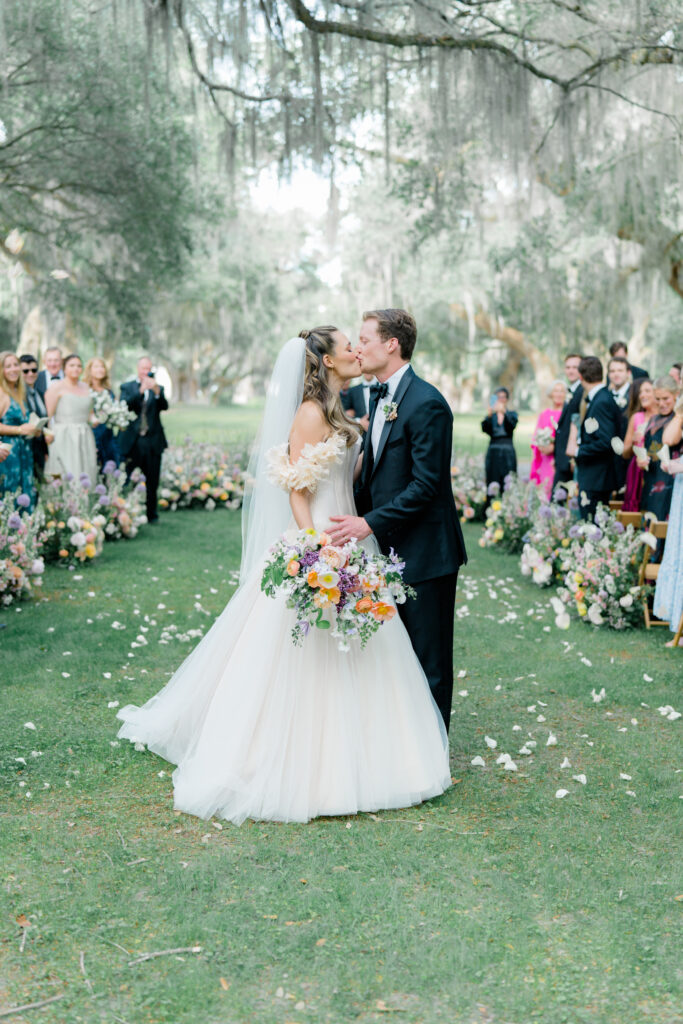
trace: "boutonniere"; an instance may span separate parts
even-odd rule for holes
[[[390,422],[395,421],[397,417],[398,407],[396,402],[392,402],[384,405],[382,409],[384,416],[386,422]]]
[[[625,408],[627,404],[627,399],[623,396],[616,396],[615,399],[617,405],[621,408]]]

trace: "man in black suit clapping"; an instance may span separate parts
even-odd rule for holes
[[[138,466],[146,477],[146,495],[147,517],[150,523],[158,521],[157,499],[162,453],[167,446],[167,442],[159,414],[168,408],[163,387],[155,380],[150,357],[144,356],[137,361],[137,380],[122,383],[120,397],[137,416],[119,439],[119,447],[129,473]]]
[[[579,407],[583,392],[579,375],[579,367],[582,356],[572,353],[565,358],[564,365],[565,374],[568,382],[567,397],[564,407],[558,421],[554,443],[555,473],[552,492],[554,497],[557,488],[573,479],[573,471],[567,451],[567,446],[569,439],[572,416],[579,413]]]
[[[576,458],[580,500],[580,514],[583,519],[592,519],[599,503],[608,504],[616,482],[616,478],[612,440],[616,436],[620,436],[620,411],[608,389],[603,385],[603,365],[597,357],[587,356],[580,361],[579,372],[584,393],[580,406],[580,417],[579,448]]]

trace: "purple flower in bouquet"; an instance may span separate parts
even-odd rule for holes
[[[110,504],[110,500],[109,496],[105,493],[106,494],[100,494],[98,501],[99,506],[107,506]]]
[[[563,502],[567,499],[568,493],[564,488],[558,486],[555,491],[555,500],[559,502]]]
[[[14,512],[9,517],[7,523],[9,529],[15,530],[20,528],[22,522],[21,518],[18,513]]]
[[[114,460],[109,460],[104,463],[103,470],[103,474],[108,475],[113,473],[117,470],[117,466]]]
[[[24,508],[30,507],[30,497],[23,493],[18,496],[16,500],[18,505]]]
[[[100,483],[94,488],[95,492],[99,495],[104,495],[107,493],[107,489],[105,485]]]

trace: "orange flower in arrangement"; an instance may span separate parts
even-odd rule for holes
[[[65,558],[69,556],[69,551],[66,549],[60,549],[59,552],[59,557],[64,558]]]
[[[298,573],[300,568],[300,564],[295,558],[289,561],[287,568],[287,572],[289,576],[296,576]]]
[[[319,535],[319,542],[322,547],[324,547],[331,543],[331,538],[324,532]]]
[[[322,591],[329,600],[334,604],[338,604],[341,598],[341,592],[338,587],[335,587]]]
[[[329,545],[321,552],[321,557],[331,568],[338,569],[346,565],[348,560],[344,553],[337,548]]]
[[[308,586],[315,588],[320,586],[318,579],[318,575],[316,571],[310,570],[308,573],[306,578]]]
[[[328,596],[329,592],[321,589],[315,595],[313,599],[316,607],[320,609],[325,609],[333,605]]]
[[[363,614],[371,611],[373,607],[373,602],[370,597],[364,596],[357,601],[355,605],[356,611]]]
[[[396,609],[391,605],[380,601],[372,605],[372,615],[375,620],[381,623],[391,620],[396,613]]]

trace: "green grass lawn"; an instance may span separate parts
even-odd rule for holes
[[[660,715],[659,705],[679,706],[683,653],[664,650],[665,631],[614,633],[578,624],[558,633],[544,592],[520,578],[515,558],[477,548],[478,527],[466,528],[472,561],[460,580],[454,657],[457,672],[451,739],[453,789],[419,808],[295,825],[203,822],[172,811],[171,765],[117,740],[114,703],[142,702],[160,687],[193,644],[180,638],[188,629],[207,628],[230,595],[239,555],[239,516],[233,513],[176,512],[132,541],[107,546],[101,560],[80,572],[51,567],[45,575],[44,601],[5,610],[0,634],[3,711],[0,727],[2,902],[0,1010],[53,997],[63,998],[15,1020],[155,1024],[269,1024],[400,1020],[425,1023],[666,1024],[681,1020],[677,981],[681,886],[675,824],[681,791],[679,724]],[[511,754],[519,770],[506,771],[494,762],[500,751]],[[201,947],[134,963],[141,953]],[[606,697],[595,704],[590,692],[605,687]]]
[[[216,407],[184,404],[172,405],[163,418],[169,441],[178,445],[189,435],[196,441],[207,441],[223,444],[227,447],[239,447],[252,440],[256,433],[263,408],[263,402],[254,402],[244,406]],[[480,424],[483,414],[456,414],[454,425],[454,449],[474,454],[486,451],[488,437],[482,433]],[[528,412],[520,416],[519,425],[515,433],[515,444],[520,462],[529,462],[531,457],[529,448],[536,417]]]

